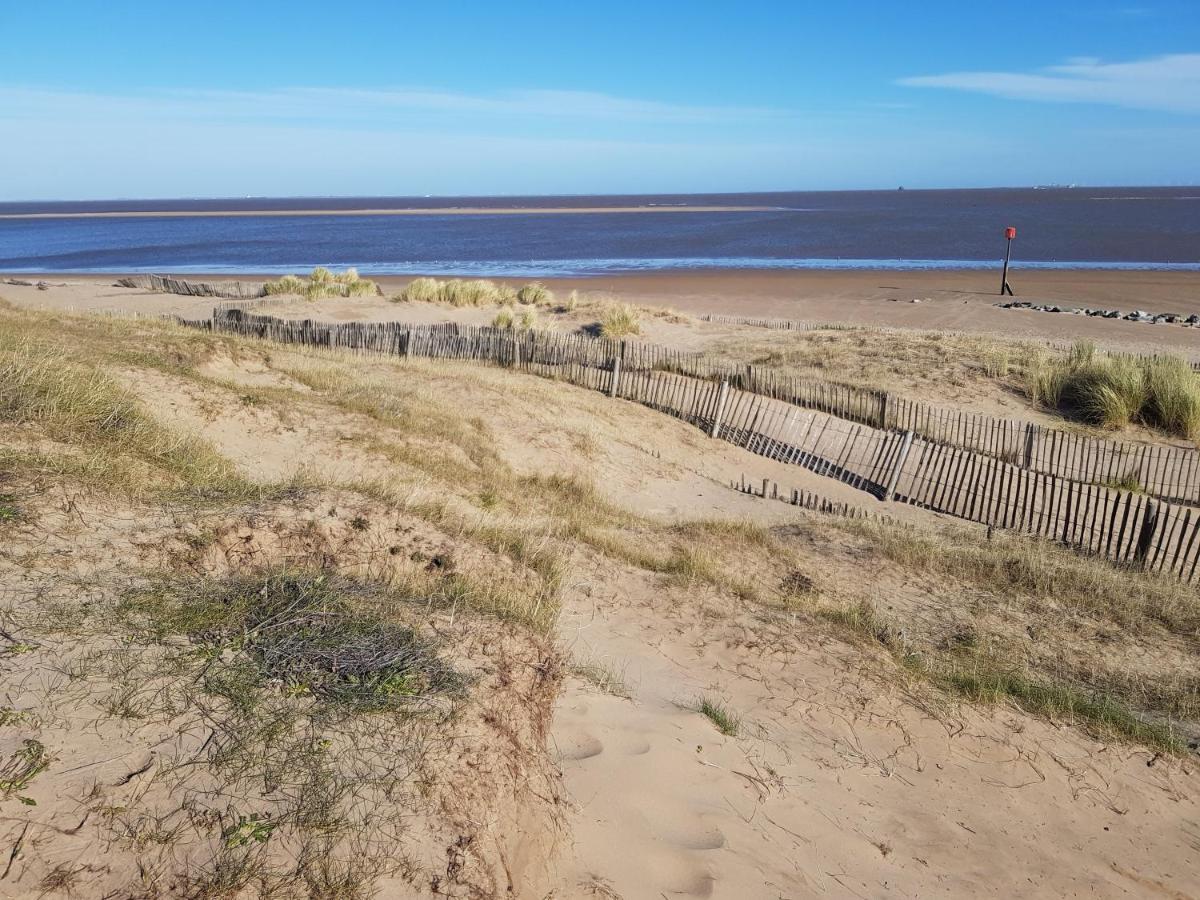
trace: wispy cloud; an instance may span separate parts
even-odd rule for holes
[[[1114,63],[1088,57],[1070,59],[1064,64],[1029,73],[983,71],[909,77],[898,81],[903,86],[951,89],[979,93],[1011,99],[1050,102],[1088,103],[1189,114],[1200,114],[1200,53],[1167,55],[1129,62]]]
[[[106,94],[21,86],[0,86],[0,110],[27,118],[50,114],[131,115],[212,120],[370,120],[387,123],[413,116],[432,116],[535,120],[686,124],[703,124],[786,117],[783,111],[758,107],[693,105],[617,96],[599,92],[537,89],[488,93],[470,93],[415,87],[370,89],[307,87],[288,87],[255,91],[202,90],[147,91]]]

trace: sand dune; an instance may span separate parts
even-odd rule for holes
[[[1193,752],[1168,753],[1009,704],[969,704],[915,674],[878,636],[843,629],[821,612],[867,602],[905,624],[895,641],[923,654],[970,626],[990,640],[1010,631],[1021,653],[1056,652],[1065,663],[1081,644],[1097,648],[1096,671],[1127,654],[1149,668],[1164,645],[1194,662],[1191,639],[1123,609],[1124,623],[1084,604],[1059,607],[1054,592],[1024,598],[1017,588],[900,565],[867,535],[836,527],[830,518],[739,494],[727,485],[744,473],[863,504],[848,486],[744,452],[646,408],[509,370],[442,361],[385,359],[277,347],[152,323],[41,317],[0,309],[10,336],[25,333],[103,368],[170,434],[198,436],[254,490],[223,501],[207,480],[163,500],[150,491],[170,453],[121,444],[94,445],[34,417],[0,423],[5,501],[21,507],[0,551],[7,628],[24,649],[0,655],[12,707],[34,717],[0,726],[5,759],[36,735],[54,760],[27,788],[37,807],[5,799],[8,847],[30,835],[0,879],[5,896],[36,896],[66,870],[75,897],[118,892],[140,876],[163,889],[231,841],[227,818],[259,801],[250,790],[202,816],[168,821],[195,839],[179,844],[150,826],[171,808],[170,766],[145,761],[201,758],[204,733],[155,716],[111,718],[88,670],[94,635],[46,636],[40,603],[68,624],[86,578],[84,611],[120,598],[137,572],[176,569],[212,579],[279,561],[362,578],[482,578],[495,596],[538,597],[548,579],[562,608],[543,635],[506,610],[418,602],[405,612],[473,679],[460,715],[440,733],[420,778],[392,797],[409,821],[386,856],[403,864],[372,883],[382,897],[648,898],[1193,896],[1200,892],[1200,789]],[[22,300],[140,304],[139,295],[75,282]],[[88,465],[128,464],[141,499],[132,500],[113,484],[88,482]],[[917,531],[945,527],[928,511],[869,501]],[[738,719],[736,734],[723,734],[696,706],[706,697]],[[1133,604],[1150,583],[1134,573],[1115,574]],[[990,544],[978,528],[955,526],[981,555]],[[136,842],[109,830],[112,823],[138,825]],[[136,639],[110,658],[137,661]],[[149,297],[146,306],[195,301]],[[552,547],[562,567],[541,565]]]

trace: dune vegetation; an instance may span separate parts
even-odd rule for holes
[[[432,303],[454,307],[483,307],[518,303],[545,307],[554,304],[554,293],[539,282],[532,282],[517,288],[507,284],[484,279],[441,279],[429,277],[421,277],[413,280],[391,299],[397,302],[411,302]]]
[[[637,335],[641,333],[641,316],[636,307],[627,303],[610,303],[601,311],[600,328],[602,336],[609,338],[619,338]]]
[[[1065,357],[1053,358],[1041,357],[1028,370],[1027,390],[1032,401],[1093,425],[1109,428],[1120,428],[1136,423],[1159,429],[1169,434],[1191,440],[1200,438],[1200,378],[1183,359],[1173,356],[1139,358],[1118,354],[1100,354],[1090,342],[1078,342]]]
[[[506,306],[497,313],[492,322],[493,327],[509,330],[533,330],[539,328],[542,324],[538,317],[537,307],[527,306],[516,307]]]
[[[267,283],[263,289],[268,296],[289,295],[299,295],[310,301],[330,297],[374,296],[380,291],[374,281],[360,278],[356,269],[350,268],[341,273],[335,273],[324,267],[315,267],[306,279],[289,274],[276,281]]]

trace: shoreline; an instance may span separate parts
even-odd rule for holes
[[[270,267],[174,266],[148,266],[120,269],[45,269],[20,267],[0,269],[0,279],[12,277],[42,279],[55,278],[113,278],[158,275],[190,280],[276,280],[287,275],[304,276],[316,266],[336,271],[353,268],[362,276],[377,281],[409,280],[422,277],[444,279],[514,281],[580,280],[587,281],[609,278],[695,277],[838,276],[881,276],[890,274],[934,277],[945,276],[999,276],[1001,262],[993,260],[845,260],[780,260],[781,265],[723,264],[725,260],[712,260],[713,265],[693,264],[693,260],[679,260],[680,265],[612,265],[589,270],[567,266],[576,260],[528,261],[528,269],[492,271],[489,263],[480,263],[480,269],[417,268],[401,271],[374,271],[370,263],[334,262]],[[1058,275],[1083,277],[1112,275],[1153,276],[1157,274],[1200,278],[1200,262],[1172,263],[1130,262],[1061,262],[1029,261],[1009,267],[1011,277]],[[597,260],[603,264],[622,261]]]

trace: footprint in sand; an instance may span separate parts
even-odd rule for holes
[[[632,738],[626,742],[622,749],[625,754],[631,756],[636,756],[648,754],[651,748],[650,742],[643,738]]]
[[[579,735],[560,750],[560,756],[563,760],[580,761],[592,758],[601,754],[604,749],[603,744],[596,738],[590,735]]]
[[[715,877],[705,872],[698,872],[681,882],[670,889],[670,893],[698,897],[710,897],[714,893]]]
[[[663,841],[683,849],[700,851],[721,849],[726,845],[726,839],[723,833],[717,828],[699,828],[694,830],[674,831],[666,831],[662,837]]]

